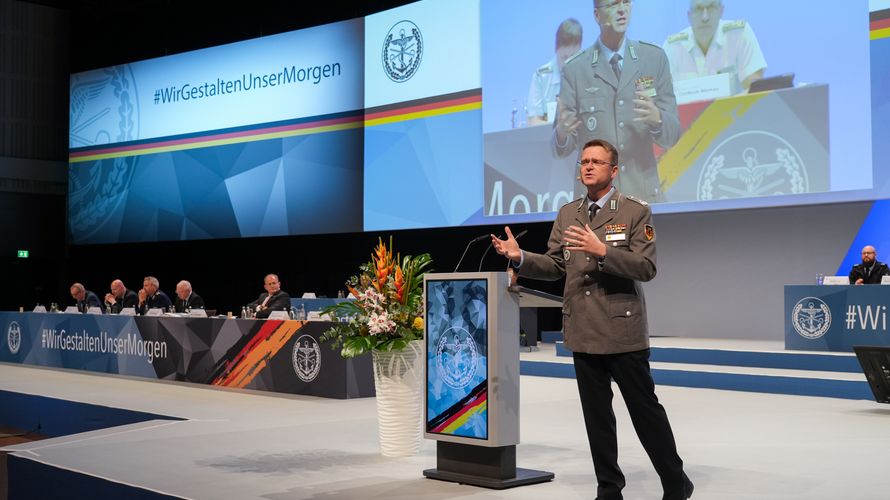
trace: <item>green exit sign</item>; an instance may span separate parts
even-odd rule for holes
[[[17,257],[20,258],[29,258],[29,251],[27,250],[18,250],[17,253]]]

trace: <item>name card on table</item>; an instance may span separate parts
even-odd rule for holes
[[[272,311],[269,316],[268,319],[275,320],[288,320],[290,319],[289,315],[287,311],[279,311],[275,310],[277,311]]]
[[[103,313],[100,307],[96,306],[92,306],[88,308],[87,313],[88,314],[94,314],[99,315],[103,314]]]
[[[199,309],[191,309],[188,314],[188,317],[206,318],[207,314],[205,310],[203,309],[197,308]]]
[[[145,316],[150,317],[159,317],[163,315],[164,311],[162,308],[151,308],[146,312]]]
[[[705,100],[711,100],[723,97],[733,96],[735,92],[734,85],[735,75],[730,73],[719,74],[674,81],[674,86],[677,104],[684,104],[690,102]]]
[[[64,312],[67,313],[71,313],[75,314],[80,313],[80,312],[76,306],[67,306]]]
[[[129,316],[135,316],[136,312],[134,307],[125,307],[127,308],[123,308],[120,312],[120,315]]]
[[[45,306],[41,305],[38,305],[34,307],[33,312],[38,313],[43,313],[47,312]]]
[[[890,284],[890,275],[883,275],[881,281],[880,285],[885,285]]]
[[[825,276],[823,282],[824,285],[849,285],[850,283],[848,276]]]
[[[320,311],[308,311],[307,321],[333,321],[332,317],[328,314],[322,315]]]

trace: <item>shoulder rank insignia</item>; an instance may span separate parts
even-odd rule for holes
[[[724,33],[730,31],[744,28],[746,24],[745,20],[738,20],[732,21],[727,22],[723,25],[722,30]]]
[[[582,54],[583,54],[584,50],[580,50],[570,56],[566,59],[565,64],[567,64],[577,58]]]
[[[689,32],[679,32],[668,37],[667,40],[668,43],[674,43],[682,41],[687,41],[689,38]]]
[[[553,72],[553,70],[549,63],[538,68],[536,71],[539,75],[544,75],[549,74]]]
[[[639,204],[644,206],[648,206],[648,202],[630,195],[625,195],[626,198]]]

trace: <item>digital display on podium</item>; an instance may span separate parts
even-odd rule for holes
[[[428,279],[426,283],[427,351],[426,387],[427,401],[425,429],[428,433],[485,440],[489,438],[488,394],[489,390],[488,361],[489,312],[488,295],[488,281],[484,279],[454,279],[434,280]]]

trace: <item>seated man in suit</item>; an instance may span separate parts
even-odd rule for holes
[[[868,245],[862,248],[862,263],[854,265],[849,275],[850,284],[860,285],[865,284],[880,284],[883,275],[890,275],[890,269],[886,264],[876,260],[876,251],[873,246]]]
[[[191,285],[189,281],[183,280],[176,285],[176,295],[177,297],[174,302],[174,308],[175,312],[180,313],[188,312],[191,309],[204,309],[205,305],[203,300],[198,294],[194,293]]]
[[[256,311],[256,318],[268,318],[272,311],[277,310],[290,310],[291,304],[289,294],[280,289],[280,282],[277,274],[269,274],[264,279],[264,287],[266,292],[261,294],[256,301],[247,305],[252,311]]]
[[[158,279],[152,276],[148,276],[144,278],[143,287],[138,293],[138,301],[137,310],[138,314],[143,315],[153,308],[160,308],[166,312],[168,308],[172,305],[172,301],[164,292],[159,289],[159,283]]]
[[[70,290],[71,297],[76,301],[76,305],[79,312],[84,313],[91,307],[99,307],[104,314],[105,312],[105,307],[95,293],[86,289],[81,283],[75,283],[71,285]]]
[[[114,314],[120,313],[123,308],[135,308],[138,304],[138,297],[135,292],[126,288],[122,280],[117,279],[112,282],[110,287],[111,293],[106,294],[105,299],[107,312]]]

